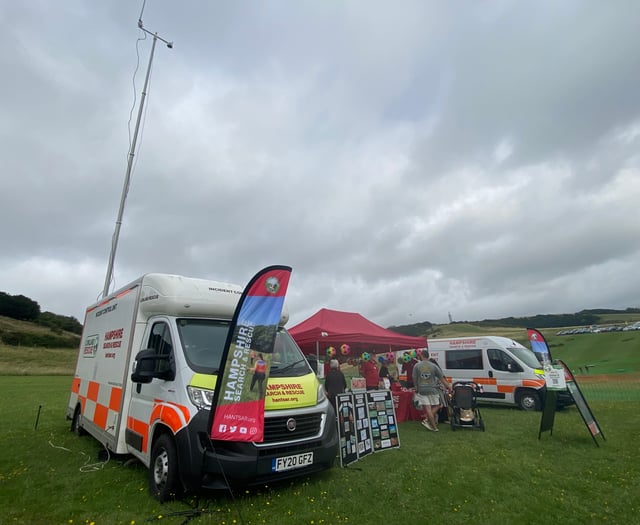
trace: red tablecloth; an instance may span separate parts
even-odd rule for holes
[[[411,390],[392,390],[392,395],[396,416],[398,422],[407,421],[416,421],[424,419],[425,415],[423,410],[417,410],[413,404],[413,396],[414,392]]]

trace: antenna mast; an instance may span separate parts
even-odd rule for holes
[[[138,21],[138,28],[145,33],[153,36],[153,40],[144,84],[140,101],[136,124],[134,133],[129,150],[127,167],[125,177],[120,204],[113,235],[110,256],[102,296],[104,298],[108,296],[113,272],[113,268],[115,259],[126,199],[129,187],[138,134],[143,113],[144,104],[145,102],[156,43],[159,40],[166,44],[169,49],[173,48],[173,42],[170,42],[158,36],[157,33],[152,33],[145,29],[141,17]]]

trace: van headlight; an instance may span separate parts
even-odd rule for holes
[[[199,409],[210,409],[212,404],[214,392],[213,390],[205,389],[197,387],[191,386],[187,386],[187,390],[190,401]]]
[[[317,394],[317,402],[318,404],[325,400],[326,397],[324,387],[321,383],[318,387]]]

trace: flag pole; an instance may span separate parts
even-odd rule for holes
[[[125,203],[129,188],[135,150],[147,92],[152,64],[157,40],[160,40],[166,44],[169,49],[173,48],[173,42],[170,42],[158,36],[157,33],[152,33],[145,29],[140,18],[138,24],[139,29],[148,34],[153,35],[153,40],[144,84],[140,101],[136,124],[134,133],[129,150],[127,166],[115,228],[112,238],[111,248],[109,260],[102,295],[103,299],[108,296],[112,278],[114,264],[122,221],[124,211]]]

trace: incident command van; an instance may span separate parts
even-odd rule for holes
[[[148,467],[151,492],[162,501],[185,490],[212,489],[258,484],[331,468],[337,453],[337,433],[333,409],[326,399],[323,388],[298,347],[284,327],[289,316],[284,311],[277,333],[266,391],[263,442],[242,442],[210,440],[208,426],[212,399],[222,355],[234,312],[243,291],[242,286],[165,274],[147,274],[87,309],[77,363],[66,414],[75,433],[90,433],[114,454],[132,454]],[[134,371],[137,355],[144,356],[146,376]],[[148,364],[150,356],[153,361],[150,374]]]
[[[512,339],[496,336],[479,336],[437,339],[428,339],[429,357],[437,361],[445,376],[453,382],[460,381],[473,381],[482,387],[482,391],[476,395],[479,402],[516,405],[525,410],[541,410],[546,389],[542,366],[532,351]],[[569,394],[561,393],[558,398],[558,405],[563,406],[572,402]]]

